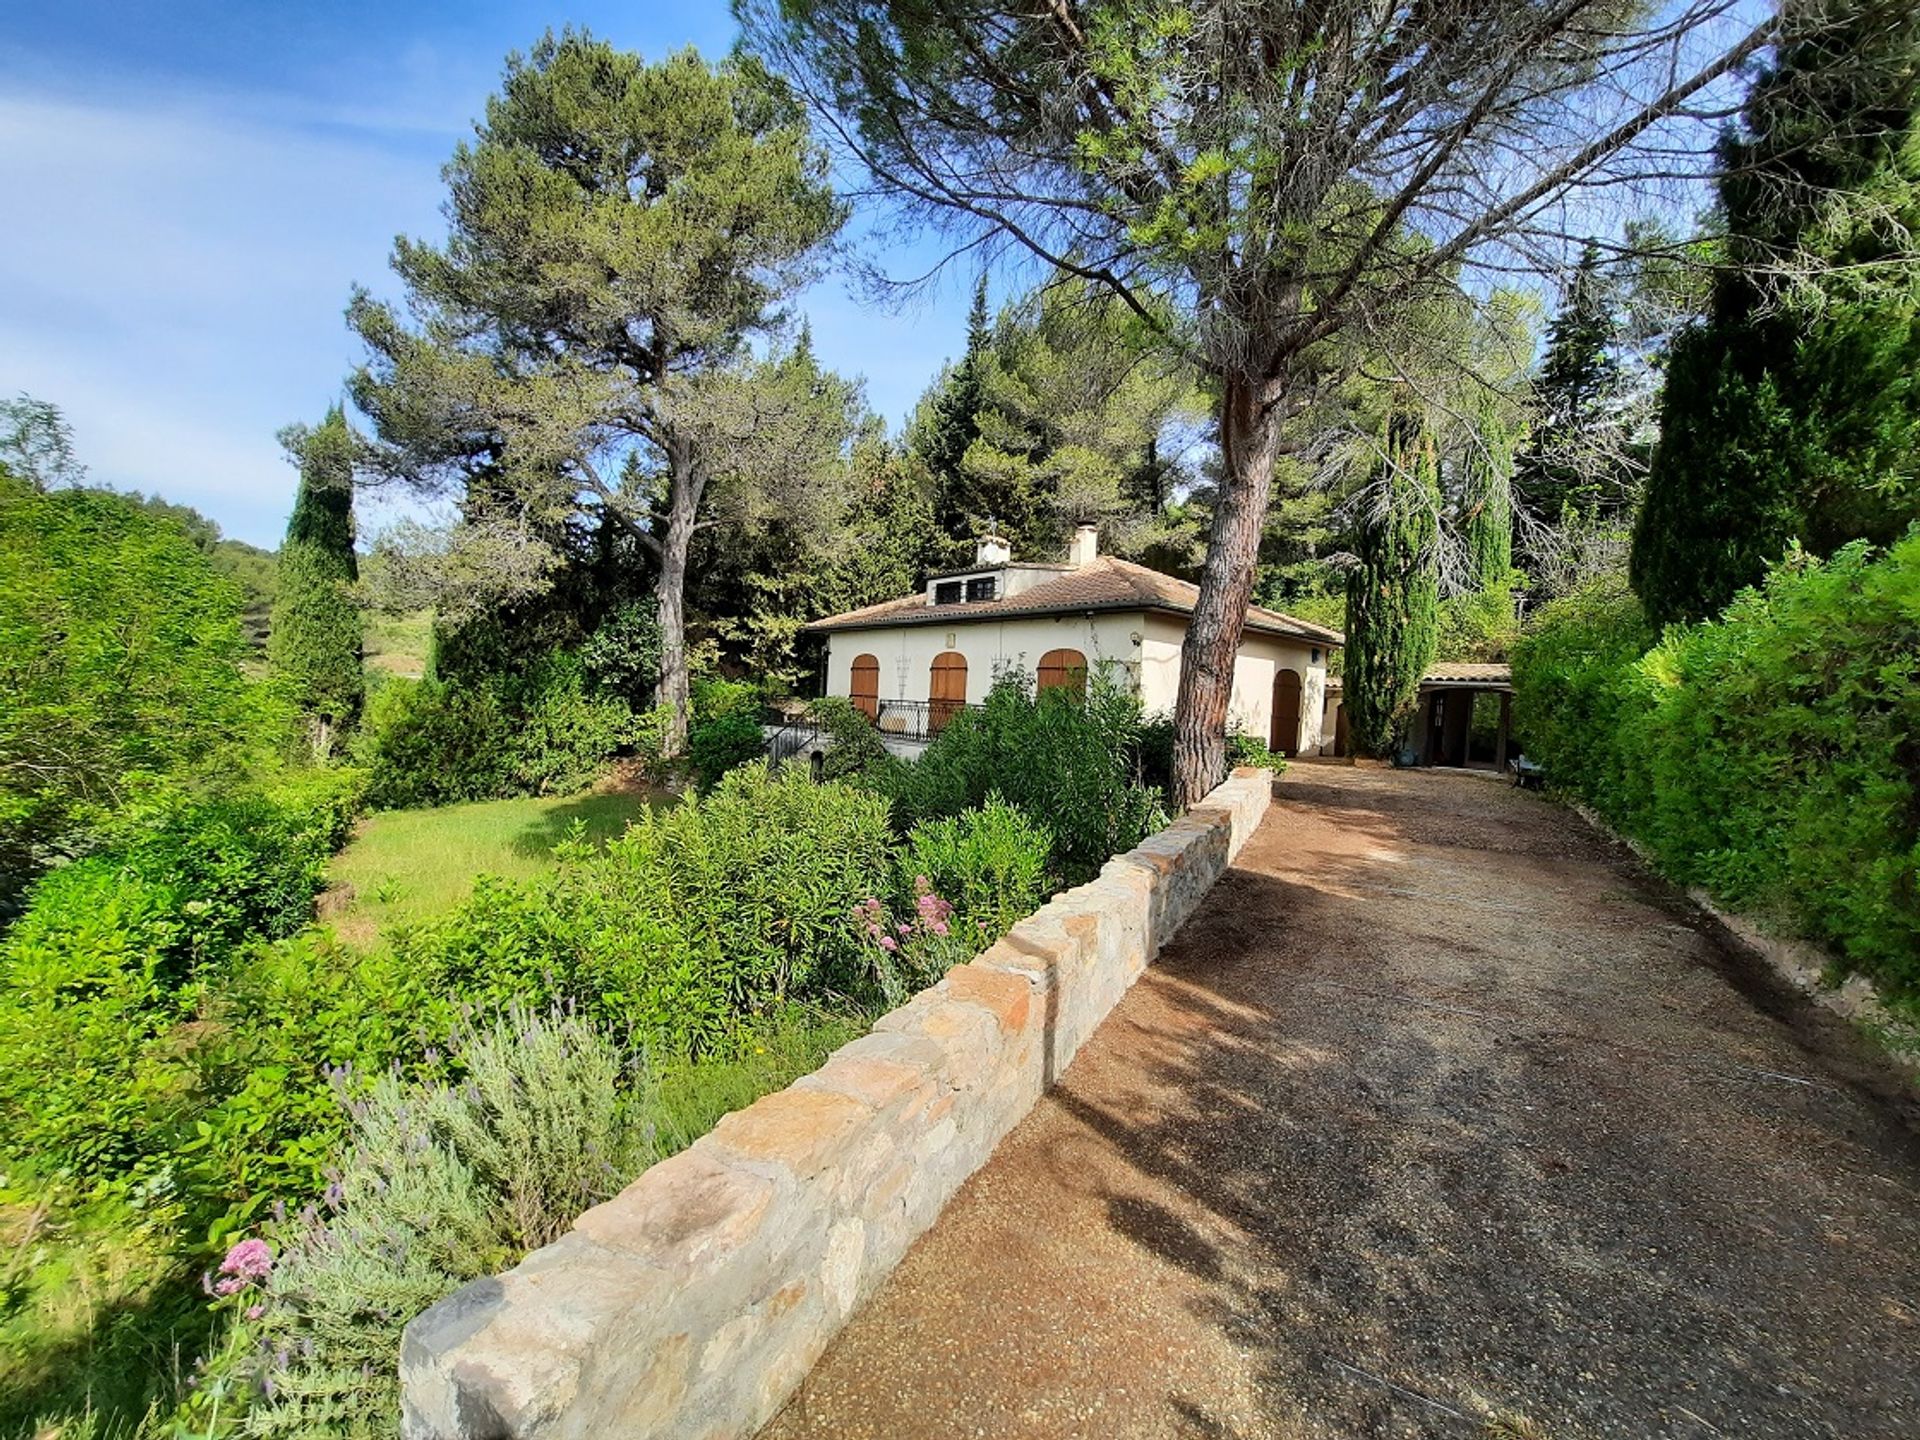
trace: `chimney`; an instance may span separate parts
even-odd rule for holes
[[[1005,565],[1010,559],[1010,544],[1006,539],[990,531],[977,541],[976,564],[983,568]]]
[[[1068,564],[1077,570],[1092,563],[1098,556],[1098,528],[1092,524],[1080,524],[1076,528],[1068,550]]]

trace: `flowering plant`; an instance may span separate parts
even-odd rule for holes
[[[880,898],[871,896],[854,907],[853,916],[874,948],[873,965],[882,992],[890,1006],[900,1004],[912,990],[933,983],[948,969],[969,959],[981,936],[973,934],[955,920],[954,906],[935,891],[928,875],[915,876],[913,904],[909,918],[893,918]]]

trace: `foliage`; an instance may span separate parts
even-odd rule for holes
[[[822,779],[853,778],[889,764],[889,755],[874,722],[845,698],[828,696],[813,700],[808,706],[808,718],[817,726],[828,744],[823,756]]]
[[[490,1006],[518,999],[575,1005],[589,1015],[628,1025],[662,1057],[720,1047],[744,1015],[779,999],[853,986],[865,971],[849,917],[856,901],[886,890],[891,874],[891,841],[884,801],[840,785],[815,785],[796,771],[771,777],[762,763],[727,773],[710,795],[689,797],[671,809],[641,812],[624,834],[599,850],[577,843],[557,849],[558,871],[549,879],[516,885],[482,878],[470,902],[443,920],[394,935],[394,949],[438,990]]]
[[[333,407],[318,428],[290,427],[281,439],[301,472],[294,506],[281,552],[269,647],[270,663],[290,684],[294,703],[315,725],[316,754],[326,755],[335,731],[351,726],[358,713],[366,686],[362,662],[363,625],[352,587],[359,578],[354,550],[352,470],[355,440],[340,407]]]
[[[689,759],[702,786],[710,789],[723,775],[762,756],[767,748],[762,726],[760,697],[752,685],[708,679],[694,688],[694,721],[688,736]]]
[[[1910,7],[1836,0],[1786,7],[1774,59],[1753,83],[1738,131],[1722,142],[1719,199],[1725,222],[1724,253],[1706,318],[1676,341],[1664,394],[1661,436],[1632,545],[1635,589],[1658,622],[1708,618],[1797,544],[1822,555],[1855,538],[1890,544],[1920,512],[1920,265],[1912,234],[1920,223],[1920,16]]]
[[[177,526],[120,497],[77,489],[43,493],[0,470],[0,915],[12,907],[26,881],[51,858],[85,848],[89,829],[148,784],[160,780],[186,786],[266,764],[279,724],[273,697],[248,683],[240,670],[239,596]]]
[[[638,708],[658,683],[662,644],[656,608],[641,601],[629,601],[611,613],[581,646],[580,654],[587,676],[596,690],[623,698]]]
[[[1800,557],[1775,569],[1762,588],[1741,592],[1718,622],[1669,630],[1659,643],[1635,601],[1616,587],[1598,588],[1546,606],[1515,656],[1516,722],[1530,756],[1545,763],[1551,780],[1580,796],[1644,845],[1674,879],[1707,887],[1729,906],[1754,909],[1828,946],[1840,968],[1869,974],[1889,997],[1910,1008],[1920,1006],[1920,904],[1915,903],[1920,861],[1920,772],[1914,751],[1920,713],[1920,532],[1876,558],[1862,543],[1844,547],[1825,563]]]
[[[1437,661],[1506,661],[1521,633],[1511,589],[1497,585],[1440,600],[1435,608],[1435,638],[1433,659]],[[1519,571],[1508,571],[1509,580],[1516,583],[1522,579]]]
[[[589,784],[617,751],[641,741],[646,728],[622,699],[592,690],[582,658],[557,650],[532,663],[524,674],[471,683],[386,679],[374,689],[353,753],[368,773],[368,802],[381,809],[441,804],[519,794],[567,794]]]
[[[1160,793],[1136,782],[1130,762],[1140,738],[1141,717],[1138,698],[1097,668],[1083,699],[1062,687],[1035,695],[1030,677],[1011,672],[997,678],[982,709],[956,713],[916,763],[880,768],[869,781],[891,798],[897,820],[905,826],[983,806],[995,792],[1053,835],[1049,865],[1053,878],[1070,885],[1092,877],[1110,856],[1132,848],[1164,819]]]
[[[1242,731],[1230,731],[1227,738],[1227,754],[1229,766],[1251,766],[1269,770],[1277,774],[1288,768],[1286,759],[1270,749],[1264,738]]]
[[[854,387],[821,373],[804,345],[785,355],[755,356],[746,339],[776,326],[778,302],[811,279],[817,252],[846,216],[798,106],[756,66],[735,59],[712,65],[689,47],[652,64],[572,29],[509,57],[500,92],[447,166],[449,239],[441,246],[403,239],[392,262],[408,294],[404,308],[355,293],[349,319],[372,355],[350,386],[380,437],[367,462],[428,493],[457,495],[463,514],[440,559],[477,609],[496,598],[537,599],[563,555],[557,533],[588,514],[615,526],[657,566],[661,697],[674,713],[665,750],[678,754],[689,715],[684,593],[690,547],[699,526],[751,525],[769,503],[806,511],[831,487],[853,426]]]
[[[970,502],[968,479],[964,468],[967,452],[979,436],[979,416],[983,399],[983,369],[991,332],[986,273],[977,278],[968,318],[966,347],[959,361],[943,369],[921,402],[908,430],[908,443],[914,456],[925,465],[934,483],[934,522],[949,545],[941,560],[965,563],[971,543],[981,532],[989,512]]]
[[[74,450],[72,429],[56,405],[22,393],[10,400],[0,400],[0,470],[7,470],[41,491],[83,484],[87,468],[79,462]]]
[[[1390,755],[1405,742],[1417,700],[1419,683],[1433,657],[1435,643],[1436,551],[1439,500],[1433,443],[1417,418],[1397,411],[1389,423],[1373,511],[1360,524],[1358,563],[1348,575],[1344,699],[1355,754],[1379,757]]]
[[[247,1353],[237,1369],[259,1389],[244,1431],[259,1436],[387,1435],[398,1407],[395,1354],[403,1325],[462,1283],[497,1269],[564,1232],[580,1211],[612,1195],[651,1160],[651,1083],[609,1032],[574,1016],[514,1011],[453,1042],[446,1059],[450,1078],[419,1083],[381,1075],[361,1097],[343,1077],[340,1094],[352,1117],[352,1139],[324,1205],[289,1223],[263,1282],[234,1292],[261,1308],[237,1326]]]
[[[32,890],[29,907],[0,942],[0,1059],[0,1157],[45,1176],[72,1175],[94,1189],[125,1189],[153,1179],[169,1191],[191,1190],[201,1219],[224,1208],[227,1190],[193,1186],[182,1159],[193,1153],[191,1116],[218,1087],[219,1066],[208,1051],[224,1037],[187,1028],[199,1009],[201,981],[235,960],[255,937],[290,936],[307,921],[327,856],[343,837],[355,803],[355,776],[330,771],[267,794],[196,803],[174,797],[120,821],[125,833],[116,845],[49,875]]]
[[[1050,831],[996,794],[990,794],[983,806],[956,815],[923,821],[909,833],[903,867],[954,907],[955,925],[977,944],[982,936],[997,936],[1037,908],[1045,897],[1048,864],[1054,842]]]

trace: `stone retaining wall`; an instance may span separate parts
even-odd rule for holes
[[[652,1167],[617,1197],[581,1215],[572,1232],[505,1273],[470,1284],[411,1323],[402,1346],[403,1432],[411,1440],[520,1440],[530,1437],[715,1437],[752,1435],[792,1393],[836,1332],[1031,1107],[1203,897],[1266,813],[1271,773],[1242,768],[1179,821],[1106,865],[1096,880],[1055,897],[988,950],[884,1018],[815,1072],[731,1115],[687,1150]]]

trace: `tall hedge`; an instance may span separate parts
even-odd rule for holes
[[[341,411],[336,405],[317,428],[294,427],[281,437],[300,467],[299,488],[278,563],[278,580],[269,643],[270,662],[293,686],[295,702],[315,723],[319,748],[326,749],[334,732],[354,722],[364,697],[362,616],[351,589],[357,578],[352,504],[353,436]]]
[[[1920,529],[1882,554],[1851,544],[1830,559],[1777,567],[1762,587],[1741,592],[1717,622],[1670,630],[1658,642],[1638,602],[1615,582],[1547,605],[1515,654],[1516,726],[1554,783],[1584,798],[1614,825],[1643,843],[1670,877],[1705,887],[1731,907],[1760,914],[1829,947],[1843,969],[1871,975],[1890,998],[1920,1015]]]
[[[1433,440],[1416,414],[1397,411],[1388,422],[1386,446],[1376,487],[1377,500],[1362,517],[1356,535],[1357,566],[1348,575],[1344,695],[1353,747],[1358,755],[1388,757],[1407,740],[1417,705],[1419,684],[1436,651],[1438,470]]]

